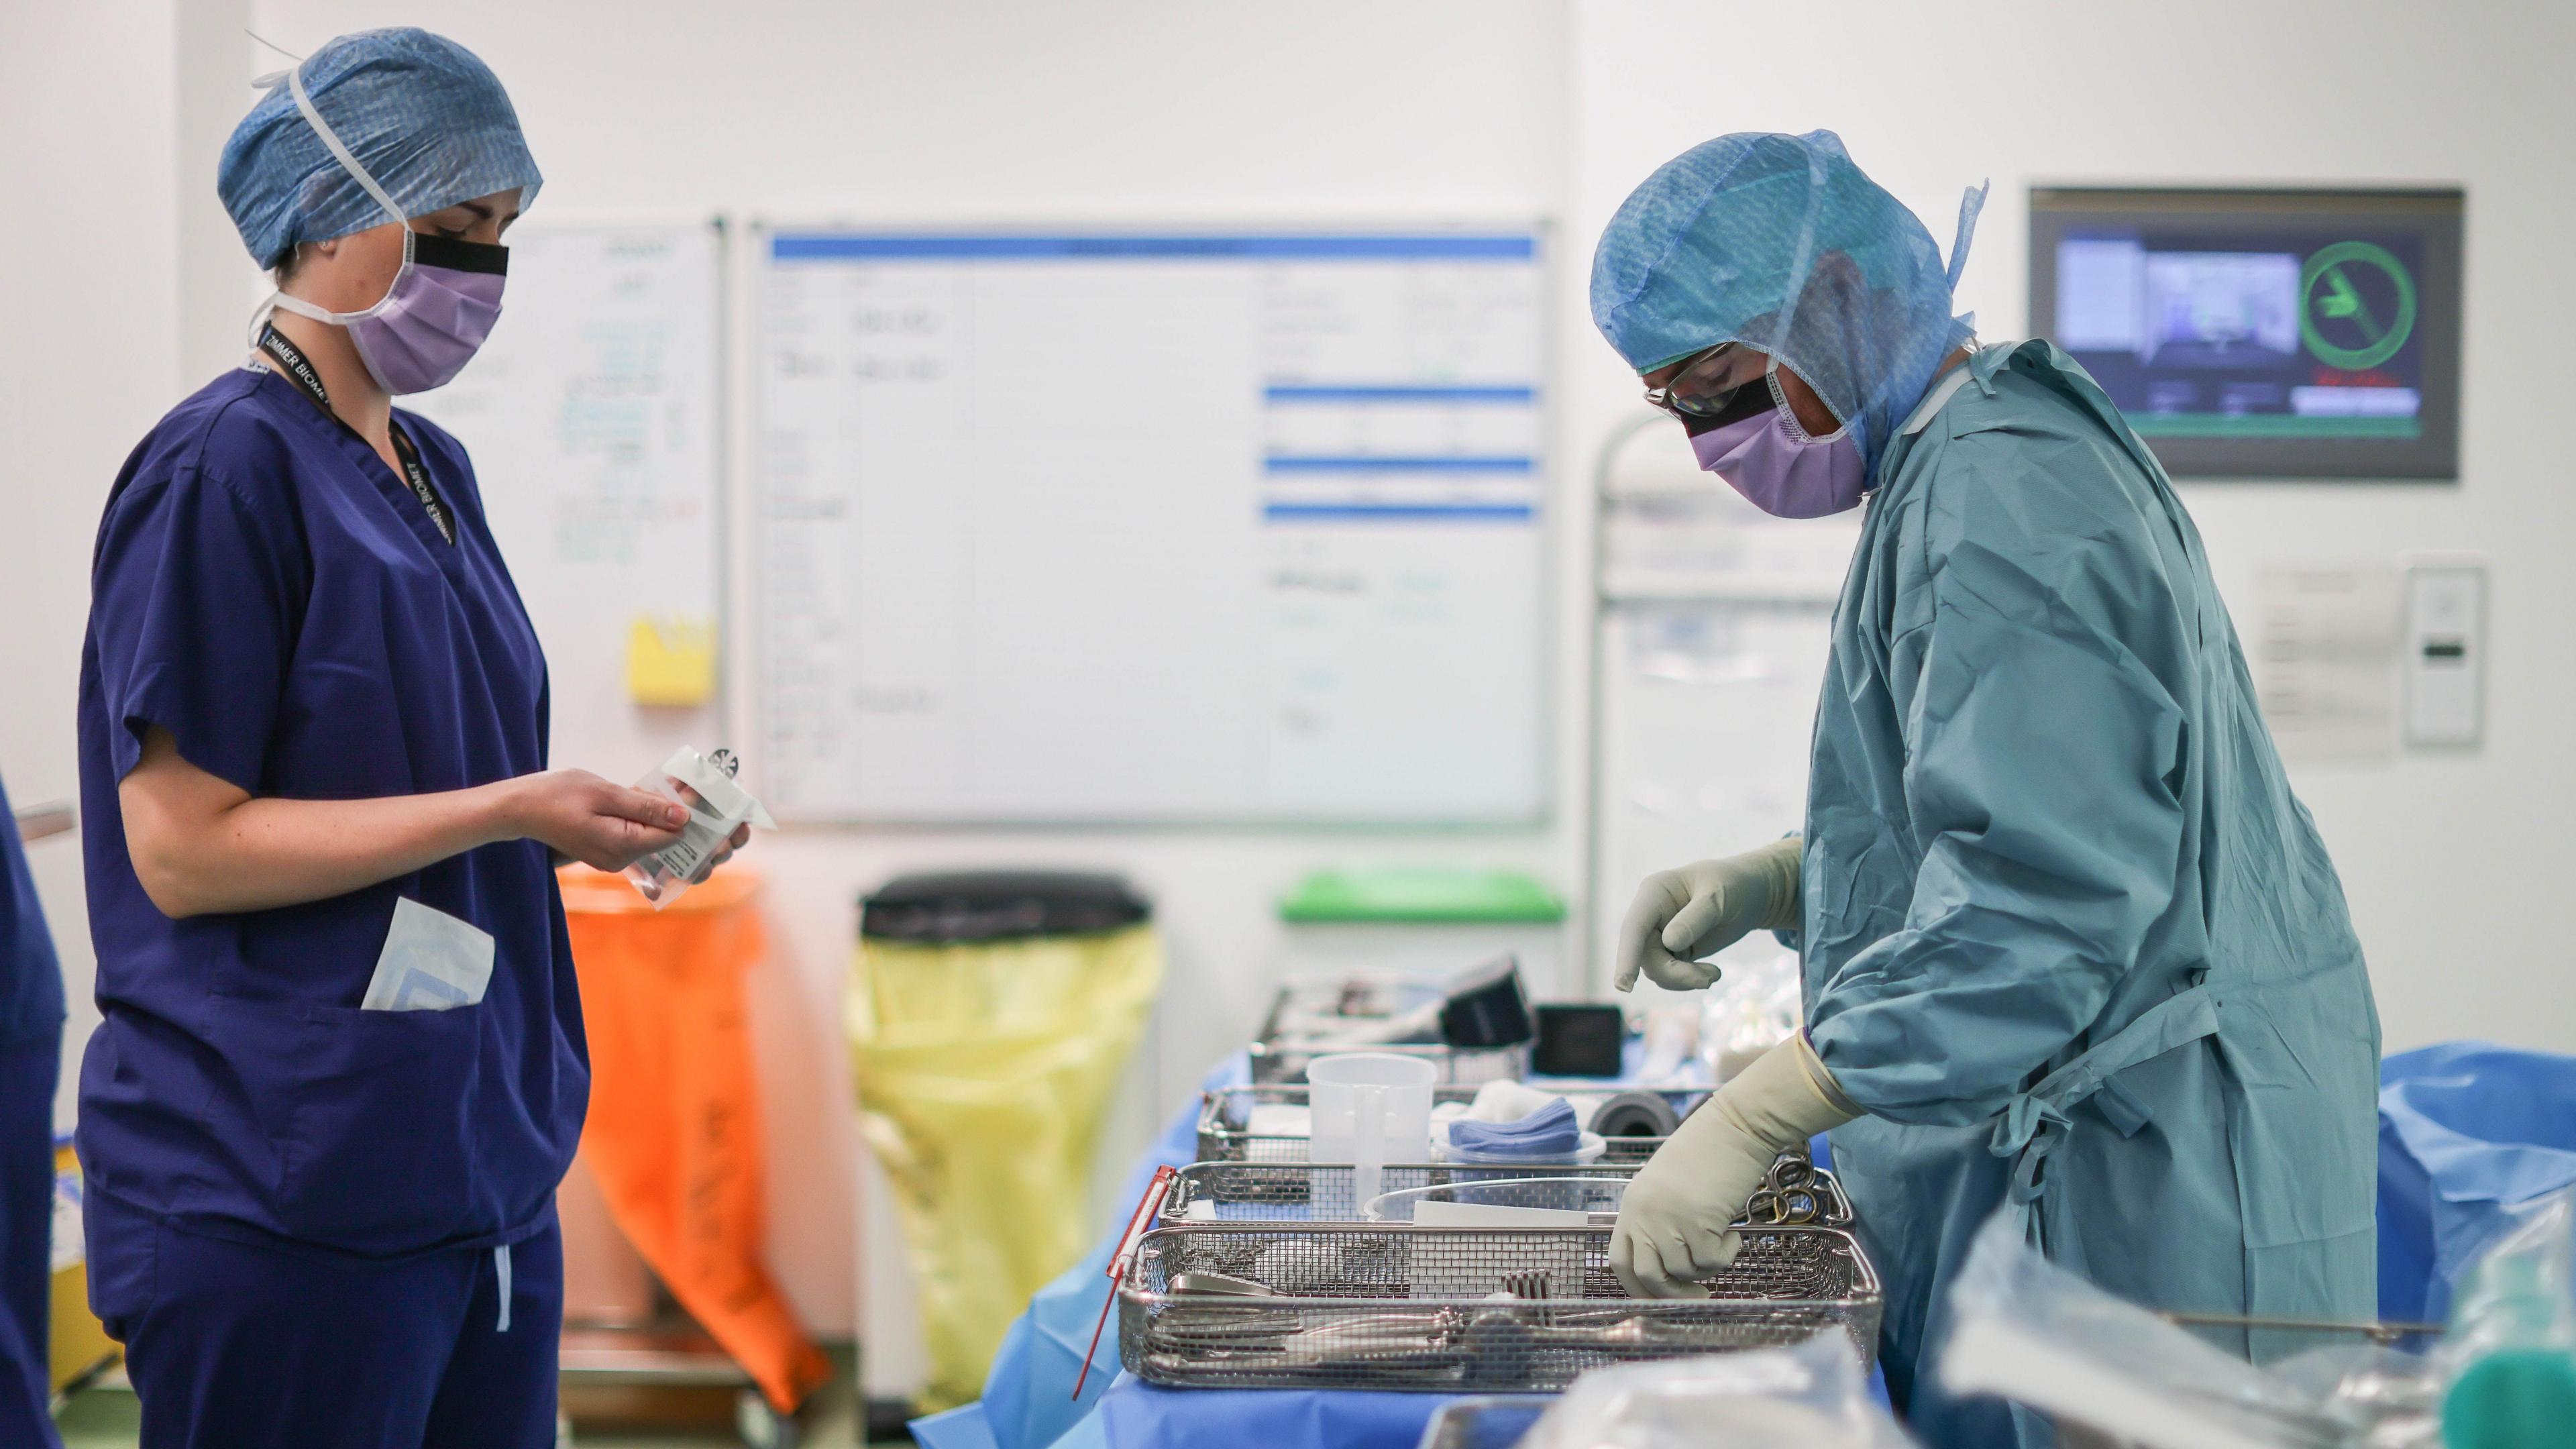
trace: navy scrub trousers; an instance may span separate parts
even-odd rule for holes
[[[335,1449],[545,1449],[555,1443],[562,1292],[561,1238],[554,1222],[511,1247],[444,1250],[373,1264],[278,1240],[256,1243],[184,1230],[143,1211],[92,1195],[87,1216],[94,1261],[128,1265],[115,1281],[92,1283],[92,1302],[127,1349],[127,1370],[143,1407],[140,1449],[281,1449],[288,1445]]]
[[[50,1234],[54,1184],[53,1099],[59,1074],[60,1026],[47,1035],[0,1046],[0,1446],[58,1446],[48,1407],[51,1385],[48,1359],[51,1285]],[[0,808],[0,829],[14,829],[4,808]]]
[[[54,1174],[53,1116],[65,1006],[59,967],[5,789],[0,787],[0,1447],[49,1449],[60,1444],[50,1418],[51,1229]]]

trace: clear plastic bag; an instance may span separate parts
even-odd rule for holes
[[[1726,975],[1705,993],[1699,1035],[1700,1053],[1714,1083],[1723,1085],[1753,1060],[1800,1030],[1802,1014],[1800,967],[1797,955],[1786,953],[1748,965],[1730,965]]]
[[[681,747],[657,770],[636,781],[636,786],[687,806],[691,813],[678,842],[635,861],[623,874],[656,909],[669,905],[706,876],[734,832],[745,823],[774,829],[774,822],[759,802],[733,780],[739,763],[730,751],[721,749],[705,755],[690,747]]]
[[[2438,1368],[2430,1357],[2371,1342],[2331,1344],[2305,1351],[2271,1365],[2267,1372],[2315,1404],[2324,1415],[2347,1428],[2353,1449],[2442,1449],[2439,1415],[2441,1384]]]
[[[1583,1373],[1521,1442],[1521,1449],[1776,1449],[1787,1443],[1806,1449],[1908,1449],[1914,1442],[1867,1392],[1867,1380],[1848,1336],[1829,1329],[1793,1347],[1607,1367]]]
[[[1944,1387],[1954,1394],[1995,1393],[2149,1449],[2333,1449],[2358,1443],[2350,1426],[2339,1421],[2311,1394],[2195,1338],[2191,1333],[2052,1264],[2026,1245],[2009,1211],[1998,1214],[1981,1230],[1951,1292],[1952,1333],[1937,1367]]]

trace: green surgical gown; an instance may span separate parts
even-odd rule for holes
[[[1979,1224],[2007,1209],[2046,1256],[2125,1298],[2161,1308],[2280,1317],[2369,1318],[2374,1311],[2377,1018],[2341,888],[2312,820],[2289,788],[2195,528],[2166,476],[2089,375],[2049,342],[1983,349],[1964,387],[1885,456],[1837,614],[1813,743],[1800,940],[1809,1028],[1821,1058],[1867,1115],[1831,1133],[1831,1145],[1888,1293],[1882,1344],[1892,1392],[1933,1448],[2048,1443],[2046,1427],[1995,1400],[1951,1400],[1935,1383],[1949,1284]],[[2258,1333],[2230,1345],[2259,1357],[2283,1347]]]

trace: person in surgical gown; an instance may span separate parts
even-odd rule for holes
[[[1595,323],[1687,430],[1701,463],[1771,513],[1803,518],[1865,506],[1862,534],[1835,612],[1802,835],[1649,877],[1623,923],[1619,982],[1700,988],[1718,973],[1700,960],[1755,929],[1776,929],[1801,950],[1806,1030],[1731,1079],[1635,1179],[1613,1240],[1613,1262],[1635,1292],[1682,1297],[1735,1251],[1727,1228],[1776,1151],[1824,1130],[1888,1292],[1881,1349],[1892,1397],[1931,1446],[2047,1444],[2047,1426],[1999,1400],[1950,1398],[1936,1381],[1948,1286],[1977,1227],[2001,1210],[2050,1258],[2124,1297],[2159,1308],[2285,1318],[2368,1318],[2374,1311],[2376,1015],[2341,889],[2313,821],[2289,788],[2193,522],[2162,469],[2092,378],[2047,340],[1979,348],[1950,300],[1982,193],[1970,194],[1947,269],[1922,223],[1857,169],[1833,134],[1724,136],[1681,155],[1639,186],[1606,228],[1590,280]],[[2283,1347],[2239,1331],[2231,1345],[2258,1358]]]

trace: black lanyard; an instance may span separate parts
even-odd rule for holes
[[[455,529],[415,447],[400,428],[389,425],[389,437],[406,480],[444,540],[452,547],[456,542]],[[257,345],[280,364],[286,376],[302,388],[335,424],[347,426],[331,409],[327,389],[305,355],[271,325],[264,325]]]

